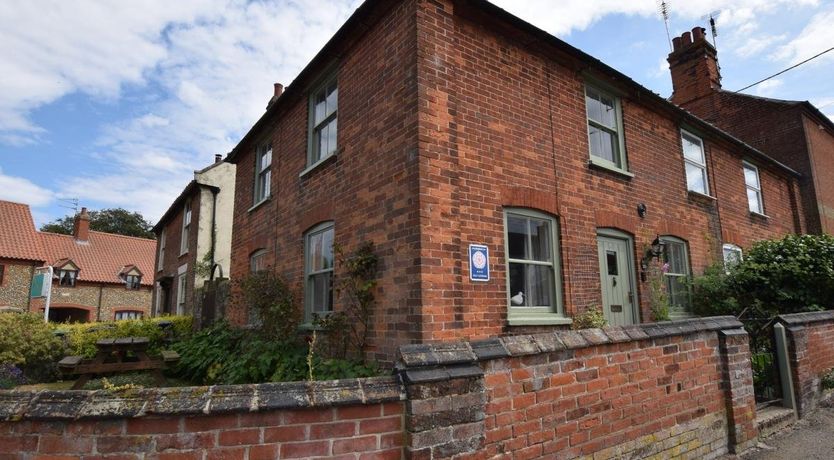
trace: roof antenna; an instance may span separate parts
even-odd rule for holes
[[[658,0],[658,9],[664,21],[665,26],[666,30],[667,38],[670,48],[670,52],[674,51],[672,44],[671,36],[669,31],[669,27],[670,9],[668,3],[664,0]]]
[[[716,23],[717,18],[718,18],[722,11],[720,10],[715,10],[706,15],[701,17],[702,20],[709,20],[710,28],[713,41],[713,46],[718,50],[717,43],[718,29]]]
[[[59,201],[66,203],[58,206],[60,207],[74,210],[74,215],[78,214],[79,198],[58,198],[58,202]]]

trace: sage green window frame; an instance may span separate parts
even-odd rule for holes
[[[625,145],[621,97],[610,91],[606,91],[599,86],[591,83],[585,83],[585,98],[586,114],[589,148],[589,163],[620,172],[628,173],[628,164]],[[615,162],[594,154],[592,134],[592,128],[604,131],[618,140],[612,145],[617,148],[614,155]],[[615,120],[613,125],[606,124],[603,120],[597,120],[591,117],[591,112],[588,99],[593,99],[602,104],[602,98],[607,98],[613,101],[614,116]]]
[[[669,300],[670,314],[671,319],[687,318],[692,316],[692,301],[688,281],[691,277],[691,272],[690,259],[687,242],[680,238],[672,236],[662,236],[659,240],[664,243],[663,263],[669,265],[663,274]],[[670,260],[671,248],[677,246],[683,259],[680,263],[681,271],[674,270],[675,264]],[[677,286],[683,286],[683,293],[676,294],[676,283],[683,283]]]
[[[749,211],[755,214],[764,215],[764,206],[761,182],[761,178],[759,172],[758,167],[746,161],[742,162],[747,198]],[[755,174],[755,183],[751,183],[748,180],[748,171]],[[756,198],[758,206],[754,209],[754,206],[751,200],[751,193],[753,193]]]
[[[526,325],[557,325],[572,324],[572,319],[564,317],[564,311],[561,281],[562,283],[559,232],[558,221],[555,217],[545,213],[525,208],[505,207],[504,212],[504,245],[506,280],[506,302],[509,324],[521,326]],[[511,292],[511,264],[533,265],[550,267],[553,282],[550,291],[553,301],[551,306],[513,306],[511,298],[518,293]],[[546,221],[549,226],[549,235],[550,261],[542,261],[531,259],[516,259],[510,257],[509,230],[509,217]]]
[[[335,227],[334,222],[330,221],[318,225],[307,231],[304,235],[304,291],[305,323],[310,324],[314,318],[314,314],[321,316],[326,316],[333,312],[333,282],[335,262],[335,255],[333,246],[335,243]],[[320,235],[324,236],[327,232],[331,232],[330,262],[319,268],[314,268],[311,249],[311,242],[313,238]],[[314,311],[314,303],[316,299],[315,282],[316,277],[322,277],[328,282],[328,286],[325,292],[325,303],[329,304],[330,309],[326,310]]]
[[[681,129],[681,150],[684,161],[687,190],[701,195],[710,196],[710,190],[708,172],[704,142],[702,138],[691,133],[685,130]],[[700,152],[700,160],[691,158],[686,155],[685,141],[698,145]],[[697,170],[703,182],[703,191],[690,187],[690,172]]]
[[[310,93],[308,101],[308,142],[307,165],[308,170],[335,154],[338,150],[338,95],[339,89],[337,76],[335,72],[321,83]],[[331,126],[337,132],[334,141],[335,145],[331,148],[328,146],[327,152],[322,152],[317,142],[319,134],[324,128],[331,129]],[[325,111],[323,119],[317,122],[316,119],[316,100],[324,94],[325,102]],[[335,103],[333,110],[328,112],[327,97],[331,89],[333,90]]]
[[[253,189],[254,194],[253,199],[254,205],[256,206],[269,198],[271,194],[271,184],[272,146],[269,142],[257,148],[255,160],[255,183]]]

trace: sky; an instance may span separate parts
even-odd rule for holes
[[[105,0],[6,0],[0,3],[0,140],[0,199],[30,204],[37,226],[73,212],[67,198],[91,209],[118,207],[139,212],[155,223],[193,177],[193,171],[209,165],[215,155],[229,152],[264,111],[275,81],[288,84],[363,1],[359,0],[147,0],[132,2]],[[834,0],[669,0],[669,30],[673,38],[697,25],[708,26],[704,16],[717,10],[718,46],[724,89],[737,90],[834,46]],[[666,98],[672,93],[666,60],[670,44],[655,0],[492,0],[497,5],[599,59]],[[746,91],[751,94],[775,98],[810,101],[834,120],[834,51]]]

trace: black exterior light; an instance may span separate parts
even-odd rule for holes
[[[640,203],[637,207],[638,216],[642,218],[646,217],[647,211],[647,207],[644,203]]]
[[[647,249],[645,254],[641,261],[641,279],[644,283],[646,280],[646,272],[653,258],[661,259],[665,251],[665,243],[659,239],[659,235],[651,242],[651,247]]]

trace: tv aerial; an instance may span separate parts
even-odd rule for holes
[[[713,45],[717,50],[717,42],[718,30],[716,22],[722,11],[720,10],[715,10],[706,15],[702,16],[701,19],[709,22],[711,35],[712,37]]]
[[[670,33],[669,29],[670,9],[669,4],[664,0],[658,0],[658,10],[660,14],[663,19],[666,30],[667,38],[670,48],[670,52],[674,51],[672,46],[672,42]]]

